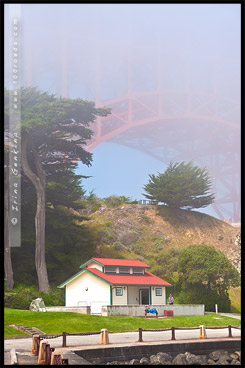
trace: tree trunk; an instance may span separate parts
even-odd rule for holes
[[[49,284],[47,270],[46,266],[45,251],[45,192],[46,180],[45,176],[39,179],[41,179],[36,188],[37,198],[37,205],[35,219],[36,236],[35,255],[35,262],[38,279],[39,286],[39,290],[47,293],[49,289]]]
[[[32,151],[36,167],[37,175],[31,170],[28,163],[27,152],[27,135],[23,133],[22,140],[22,167],[25,174],[31,181],[36,189],[37,201],[35,220],[36,239],[35,246],[35,262],[37,275],[38,279],[39,291],[48,292],[49,288],[48,274],[47,272],[45,254],[45,201],[46,177],[45,173],[42,169],[39,157],[35,147],[32,147]]]
[[[7,169],[6,170],[4,180],[4,212],[4,268],[5,272],[6,288],[9,289],[13,289],[14,284],[13,273],[11,257],[11,247],[10,243],[9,224],[9,173]]]

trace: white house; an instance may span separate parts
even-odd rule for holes
[[[166,287],[173,286],[160,278],[150,273],[148,270],[150,266],[138,260],[113,259],[103,258],[93,258],[80,266],[82,270],[57,287],[59,288],[65,288],[65,306],[69,307],[80,306],[90,306],[92,314],[101,313],[101,307],[109,305],[156,305],[166,305]]]

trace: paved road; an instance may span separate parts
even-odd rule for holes
[[[236,318],[241,320],[241,314],[229,313],[220,313],[218,314],[224,316],[229,317]]]
[[[217,316],[218,318],[219,315],[233,318],[240,319],[241,321],[241,314],[231,313],[218,313]],[[215,312],[205,312],[205,316],[206,315],[210,314],[215,315]]]
[[[100,335],[91,335],[87,336],[67,336],[67,345],[70,347],[87,346],[96,345],[100,343]],[[31,350],[32,342],[32,338],[25,338],[21,339],[8,339],[4,340],[4,347],[5,351],[10,351],[13,347],[18,351],[26,351]],[[122,344],[133,343],[137,342],[139,336],[138,332],[130,332],[126,333],[109,333],[109,342],[112,344]],[[143,332],[143,342],[149,342],[166,341],[171,340],[171,331],[149,332]],[[177,330],[175,333],[176,341],[181,340],[198,339],[199,333],[199,329],[195,330]],[[207,338],[224,338],[228,336],[228,328],[226,329],[207,329]],[[62,347],[62,337],[57,338],[48,340],[52,348],[53,347]],[[241,330],[232,328],[232,337],[241,337]]]

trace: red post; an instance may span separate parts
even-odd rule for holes
[[[156,312],[156,318],[158,318],[158,312]]]

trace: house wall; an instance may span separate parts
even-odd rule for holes
[[[97,263],[93,261],[92,261],[86,265],[88,266],[86,267],[91,268],[95,268],[102,272],[103,272],[103,267]]]
[[[66,307],[77,306],[91,306],[91,312],[92,314],[97,302],[98,305],[110,305],[110,285],[97,277],[85,271],[75,279],[70,282],[66,285]],[[86,287],[88,289],[86,292]]]
[[[139,304],[139,287],[137,286],[128,286],[128,304]]]
[[[113,286],[112,289],[112,305],[127,305],[127,287],[118,285],[117,287],[121,287],[123,290],[123,295],[121,296],[117,296],[116,293],[116,287]],[[125,287],[125,291],[124,289]]]
[[[151,300],[151,304],[160,305],[165,305],[166,303],[166,288],[164,287],[158,287],[162,289],[162,296],[156,296],[156,290],[155,292],[156,287],[154,285],[154,291],[152,286],[151,288],[150,288],[146,286],[128,286],[128,305],[139,305],[140,300],[139,299],[139,289],[149,288],[151,292],[151,298],[149,301]]]
[[[162,286],[156,287],[154,285],[154,291],[152,286],[151,288],[151,293],[152,297],[151,299],[151,303],[157,305],[165,305],[166,303],[166,288],[164,287],[160,287]],[[162,290],[162,296],[156,296],[156,288],[161,288]]]

